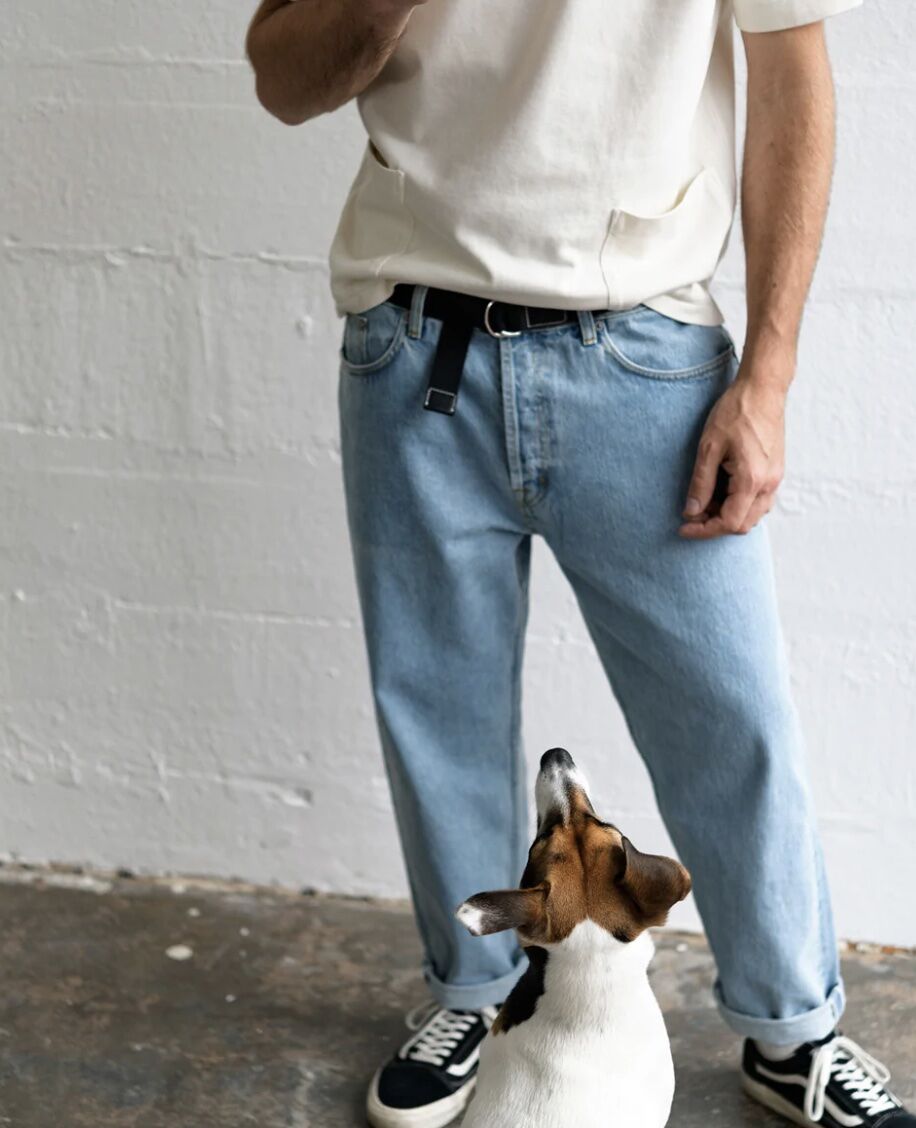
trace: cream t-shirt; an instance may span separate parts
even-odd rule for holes
[[[679,320],[712,325],[723,319],[707,288],[726,245],[736,202],[733,48],[732,20],[745,31],[762,32],[808,23],[859,5],[859,0],[474,0],[430,0],[413,11],[403,37],[375,80],[357,99],[369,140],[330,250],[331,287],[338,314],[362,311],[388,298],[396,282],[420,283],[506,301],[544,307],[624,309],[642,303]]]

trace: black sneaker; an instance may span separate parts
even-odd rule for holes
[[[450,1011],[429,1003],[407,1015],[407,1026],[416,1031],[391,1060],[376,1073],[370,1086],[367,1102],[367,1117],[373,1128],[443,1128],[462,1112],[470,1099],[476,1080],[480,1045],[499,1010],[495,1006],[476,1011]]]
[[[806,1128],[916,1128],[916,1119],[885,1086],[890,1077],[888,1069],[847,1037],[836,1031],[820,1042],[804,1043],[789,1059],[773,1061],[764,1056],[751,1039],[745,1042],[742,1070],[742,1083],[747,1094],[763,1105]]]

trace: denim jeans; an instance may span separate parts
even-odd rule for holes
[[[709,542],[686,542],[676,534],[700,434],[708,412],[738,369],[733,344],[724,328],[682,324],[644,307],[597,315],[581,311],[574,322],[501,340],[475,330],[468,351],[456,414],[450,418],[421,408],[442,323],[423,314],[424,287],[417,287],[410,312],[388,302],[346,319],[341,350],[340,399],[343,464],[350,529],[379,728],[432,994],[447,1008],[473,1008],[501,1001],[524,969],[525,958],[511,933],[473,939],[453,917],[454,908],[474,891],[518,885],[526,857],[527,799],[520,745],[520,680],[532,535],[543,536],[572,585],[601,661],[653,783],[659,807],[675,847],[692,874],[696,899],[717,965],[716,997],[725,1019],[737,1033],[779,1044],[814,1039],[831,1032],[844,1006],[833,925],[778,618],[766,528]]]

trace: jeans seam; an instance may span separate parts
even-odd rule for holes
[[[503,424],[504,442],[510,489],[517,500],[522,501],[525,487],[520,448],[520,426],[515,381],[514,362],[510,340],[497,341],[503,415]]]
[[[510,781],[512,800],[512,826],[513,844],[518,842],[523,831],[520,823],[517,796],[519,780],[519,762],[522,758],[521,737],[521,689],[520,684],[522,655],[524,644],[524,636],[527,619],[527,604],[529,588],[528,570],[520,576],[520,596],[519,609],[516,627],[516,635],[511,673],[512,683],[512,707],[510,741]],[[530,568],[530,538],[527,549],[528,555],[528,569]]]

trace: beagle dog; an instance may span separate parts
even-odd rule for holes
[[[661,1011],[647,979],[647,968],[655,949],[648,928],[663,924],[671,907],[689,894],[692,880],[684,867],[673,859],[641,853],[615,826],[599,819],[588,797],[585,780],[567,751],[556,748],[544,754],[536,784],[537,831],[519,889],[480,893],[460,905],[456,916],[476,936],[515,928],[529,959],[527,970],[508,997],[482,1045],[476,1091],[463,1123],[464,1128],[662,1128],[668,1122],[674,1090],[674,1074],[669,1042]]]

